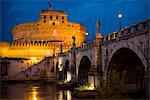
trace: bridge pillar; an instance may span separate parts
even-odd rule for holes
[[[146,94],[146,99],[150,99],[150,94],[149,96],[150,92],[150,68],[148,66],[147,73],[146,71],[144,76],[145,82],[145,86],[146,92],[145,90]]]
[[[97,65],[92,65],[89,72],[88,73],[88,81],[92,87],[96,87],[94,88],[98,87],[99,83],[100,83],[98,78],[99,78],[100,75],[101,77],[101,73],[98,69],[99,66]]]
[[[71,65],[72,70],[71,81],[71,82],[75,87],[76,82],[77,84],[76,71],[76,67],[74,63]]]
[[[54,62],[54,79],[57,80],[58,78],[58,72],[56,67],[58,66],[58,62],[57,57],[55,57],[53,58]]]
[[[76,85],[77,81],[76,67],[76,58],[77,60],[76,55],[76,45],[75,40],[76,40],[75,36],[72,37],[73,41],[72,48],[71,47],[72,59],[72,63],[73,61],[72,68],[72,84],[75,85]]]

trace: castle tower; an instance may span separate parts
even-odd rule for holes
[[[85,37],[86,29],[84,25],[83,25],[68,21],[68,15],[65,11],[61,10],[56,10],[52,9],[52,6],[50,2],[49,5],[49,9],[42,9],[40,13],[39,20],[38,22],[28,22],[20,24],[15,25],[12,30],[13,36],[13,43],[6,47],[2,47],[1,52],[2,50],[1,56],[4,57],[12,57],[29,58],[37,57],[42,58],[48,56],[53,56],[54,49],[56,54],[60,52],[60,45],[61,43],[63,48],[62,48],[64,52],[70,50],[68,49],[72,48],[72,36],[75,36],[76,38],[76,45],[77,47],[81,45],[84,41],[86,36]]]

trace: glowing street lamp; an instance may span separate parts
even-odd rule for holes
[[[86,33],[86,37],[88,34],[89,33]]]
[[[121,18],[124,16],[120,13],[118,14],[119,22],[119,28],[121,31]]]
[[[118,18],[122,18],[122,14],[120,14],[122,13],[118,14]]]
[[[85,35],[86,35],[86,41],[87,43],[87,38],[88,34],[87,31]]]

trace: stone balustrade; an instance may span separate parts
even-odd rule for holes
[[[144,33],[148,33],[149,30],[150,20],[146,20],[145,22],[139,23],[134,25],[130,27],[127,27],[123,29],[118,31],[119,32],[114,32],[110,34],[108,34],[108,35],[103,37],[101,40],[103,42],[112,42],[114,40],[121,40],[125,38],[125,37],[128,38],[126,37],[130,38],[132,36],[139,35]]]
[[[76,48],[76,52],[84,51],[88,49],[90,49],[96,45],[96,41],[92,41],[92,42],[85,43],[81,45],[81,46]]]

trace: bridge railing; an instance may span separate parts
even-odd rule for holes
[[[125,39],[138,35],[142,34],[147,33],[149,32],[150,20],[149,18],[148,20],[147,20],[144,22],[139,23],[129,27],[127,27],[123,29],[118,31],[119,32],[114,32],[110,34],[108,34],[108,35],[103,37],[101,40],[102,43],[107,42],[113,42],[117,40],[117,41],[120,40]]]
[[[132,37],[136,36],[137,35],[144,34],[149,32],[150,20],[149,18],[148,20],[147,20],[144,22],[139,23],[129,27],[127,27],[123,29],[116,32],[114,32],[110,34],[107,34],[109,35],[102,37],[104,38],[99,39],[95,39],[94,41],[86,43],[84,43],[79,47],[78,47],[74,50],[77,52],[85,51],[91,49],[92,49],[92,47],[101,45],[104,43],[111,43],[117,41],[118,41]],[[66,55],[70,53],[68,52],[72,52],[72,50],[70,50],[66,52],[63,54],[67,54]]]
[[[91,41],[93,42],[84,43],[79,47],[76,48],[76,50],[77,52],[82,51],[84,51],[90,49],[95,46],[96,46],[97,42],[96,44],[96,41]]]

